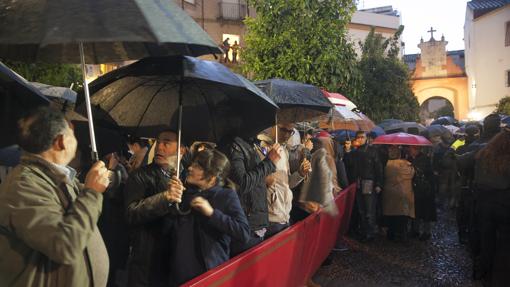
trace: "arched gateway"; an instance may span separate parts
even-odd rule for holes
[[[409,68],[413,73],[411,78],[413,91],[421,107],[421,111],[420,116],[423,121],[434,112],[434,108],[441,103],[445,106],[452,105],[455,118],[462,120],[467,119],[468,109],[468,101],[467,78],[464,65],[464,50],[446,52],[446,47],[447,43],[442,36],[440,41],[435,40],[432,36],[428,42],[422,40],[418,46],[421,50],[422,54],[405,55],[404,59]],[[428,111],[428,115],[424,111],[424,109]]]

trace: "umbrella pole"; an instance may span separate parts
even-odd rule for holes
[[[181,152],[181,148],[180,150],[181,144],[182,124],[182,108],[183,110],[181,99],[180,101],[178,113],[178,132],[177,137],[178,135],[177,148],[177,167],[176,174],[178,178],[180,174]]]
[[[92,112],[91,107],[90,97],[87,80],[86,79],[86,71],[83,42],[79,42],[79,47],[81,64],[83,81],[83,85],[86,107],[87,114],[89,129],[91,149],[91,157],[93,162],[99,161],[98,155],[95,138],[95,133],[94,129]]]
[[[278,143],[278,124],[277,111],[275,114],[275,140],[274,138],[275,143]]]
[[[182,125],[183,103],[182,105],[183,99],[182,93],[183,91],[183,83],[184,77],[185,76],[181,75],[181,80],[179,86],[179,107],[178,116],[177,147],[177,160],[176,175],[179,179],[181,168],[180,170],[181,164],[181,148],[180,150],[181,144]],[[176,203],[175,205],[178,213],[182,215],[186,215],[190,213],[192,209],[190,209],[186,211],[181,211],[179,203]]]

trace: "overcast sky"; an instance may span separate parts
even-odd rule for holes
[[[427,32],[431,26],[438,32],[434,32],[434,37],[437,41],[444,34],[446,42],[448,40],[447,50],[451,51],[464,49],[463,34],[463,30],[467,0],[359,0],[358,9],[377,7],[391,5],[400,12],[402,19],[402,23],[405,27],[403,35],[403,40],[405,43],[405,54],[420,53],[418,46],[421,36],[426,42],[430,37],[430,33]]]

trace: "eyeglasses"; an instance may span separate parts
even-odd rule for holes
[[[296,132],[295,131],[294,129],[289,129],[281,127],[279,127],[279,130],[283,133],[289,134],[292,135]]]

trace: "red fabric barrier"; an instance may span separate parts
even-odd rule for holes
[[[355,194],[355,185],[351,185],[340,193],[335,199],[339,212],[336,216],[332,216],[322,211],[312,214],[302,221],[294,225],[262,243],[182,285],[183,286],[219,286],[226,287],[241,286],[245,287],[254,286],[302,286],[316,271],[335,245],[338,236],[342,236],[347,232]]]

